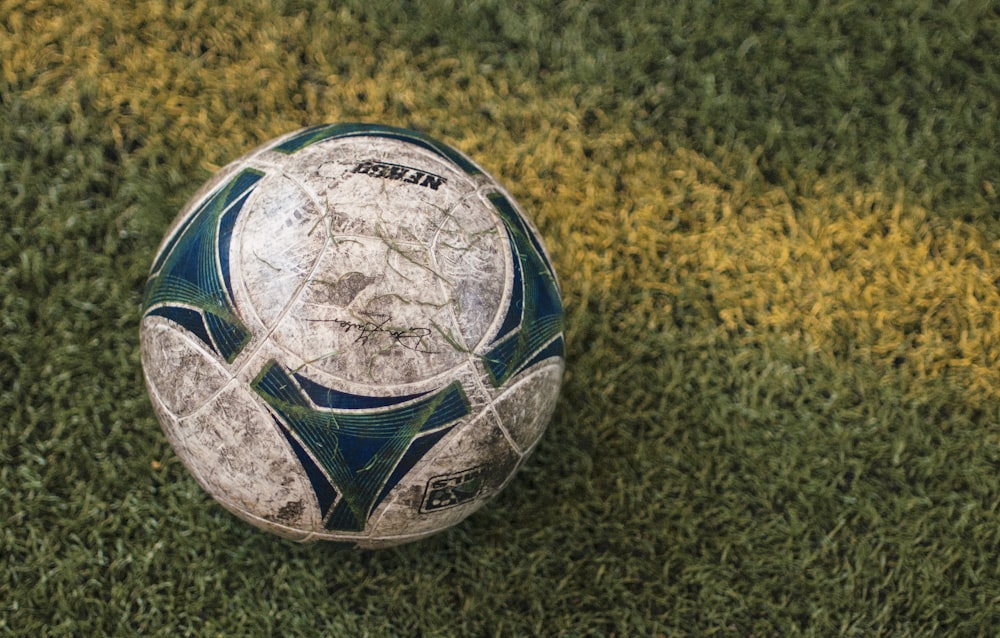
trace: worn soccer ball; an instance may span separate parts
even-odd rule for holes
[[[326,539],[363,547],[383,547],[414,540],[456,524],[500,492],[538,442],[554,410],[564,368],[563,309],[556,277],[539,235],[511,196],[477,164],[450,146],[413,131],[376,125],[339,124],[308,127],[263,145],[218,172],[182,210],[160,246],[145,289],[141,327],[141,353],[147,390],[166,437],[190,473],[223,507],[260,528],[300,541]]]

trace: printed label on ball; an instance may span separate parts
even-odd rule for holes
[[[437,476],[430,479],[427,485],[421,511],[426,512],[439,510],[457,506],[475,499],[483,490],[485,467],[479,466],[456,473]]]
[[[355,174],[363,174],[372,177],[396,181],[421,186],[436,191],[447,182],[446,178],[440,175],[408,166],[369,159],[360,162],[350,171]]]

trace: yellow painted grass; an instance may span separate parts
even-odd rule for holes
[[[802,355],[822,356],[849,375],[851,366],[871,366],[905,380],[911,400],[942,381],[965,390],[970,405],[997,399],[1000,388],[1000,309],[998,250],[972,226],[941,217],[910,202],[906,193],[858,189],[850,179],[816,179],[811,185],[766,184],[757,170],[755,154],[738,150],[720,164],[661,140],[637,139],[630,122],[643,114],[625,104],[621,112],[605,113],[588,106],[601,87],[569,86],[553,78],[511,78],[472,59],[450,57],[437,50],[415,53],[390,46],[367,47],[364,27],[347,12],[331,12],[319,21],[298,16],[275,19],[268,8],[217,6],[211,2],[171,3],[155,0],[123,13],[114,2],[0,2],[0,78],[31,102],[70,101],[79,114],[53,134],[72,134],[74,126],[106,126],[126,161],[155,170],[196,174],[197,180],[259,142],[307,124],[328,121],[367,120],[422,129],[470,153],[509,186],[542,227],[562,279],[571,320],[585,302],[607,309],[609,326],[652,340],[675,331],[681,337],[748,348],[782,342]],[[188,24],[213,25],[207,32],[185,29]],[[701,322],[695,329],[683,328],[690,319]]]

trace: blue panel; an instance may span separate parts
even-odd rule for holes
[[[211,347],[211,338],[205,326],[202,314],[199,312],[191,309],[178,306],[160,306],[149,311],[146,315],[153,316],[160,316],[170,320],[177,324],[200,339]]]
[[[246,169],[217,189],[176,231],[156,260],[145,290],[144,311],[165,316],[171,313],[165,307],[200,308],[203,319],[202,328],[191,332],[227,362],[232,362],[250,339],[250,334],[236,313],[229,273],[229,248],[236,219],[251,192],[264,174],[252,169]],[[194,325],[194,321],[187,321],[185,327]]]
[[[296,381],[316,406],[323,408],[347,410],[352,409],[365,409],[386,407],[405,403],[425,395],[425,393],[397,396],[382,397],[359,395],[349,393],[323,386],[299,374],[293,374]]]
[[[227,361],[231,363],[250,339],[249,332],[232,312],[226,312],[221,316],[215,312],[205,310],[204,315],[206,325],[214,339],[218,353]]]
[[[364,531],[364,520],[359,518],[346,499],[342,499],[333,509],[324,523],[325,527],[330,530],[351,531]]]
[[[556,357],[561,358],[565,357],[564,338],[561,335],[537,353],[522,367],[525,369],[530,367],[547,359]]]
[[[157,256],[151,269],[151,273],[156,273],[160,271],[166,258],[173,253],[177,241],[188,232],[188,228],[199,219],[197,213],[188,217],[175,231],[170,237],[162,250]]]
[[[304,469],[313,487],[317,500],[317,504],[321,513],[325,517],[338,496],[337,491],[327,477],[302,446],[285,427],[280,420],[275,417],[274,421],[289,443]]]
[[[441,429],[468,414],[471,409],[465,393],[457,382],[402,405],[385,409],[317,409],[289,371],[272,360],[252,383],[253,389],[268,405],[342,496],[326,521],[327,528],[348,531],[361,531],[372,511],[404,474],[397,471],[400,462],[415,464],[426,450],[423,443],[413,441],[421,434]],[[318,494],[327,488],[322,480],[313,485]]]
[[[520,298],[515,294],[501,330],[489,349],[483,356],[483,364],[494,387],[500,387],[518,372],[537,360],[540,352],[550,346],[563,333],[563,310],[554,272],[533,232],[505,195],[496,192],[489,197],[505,225],[514,257],[515,293],[517,292],[517,276],[520,272]]]
[[[445,435],[452,430],[454,426],[434,430],[416,438],[400,460],[379,496],[376,502],[381,502],[392,488],[396,486],[402,479],[431,448]]]

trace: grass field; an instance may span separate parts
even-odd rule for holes
[[[622,1],[352,1],[330,11],[303,1],[0,0],[0,635],[413,636],[993,636],[1000,619],[1000,11],[991,2]],[[537,220],[560,275],[567,312],[568,364],[563,394],[547,436],[507,491],[457,528],[415,544],[368,554],[282,541],[237,521],[203,493],[168,447],[143,388],[137,345],[141,294],[155,248],[176,212],[212,171],[261,142],[309,123],[367,120],[422,130],[469,153],[503,181]]]

